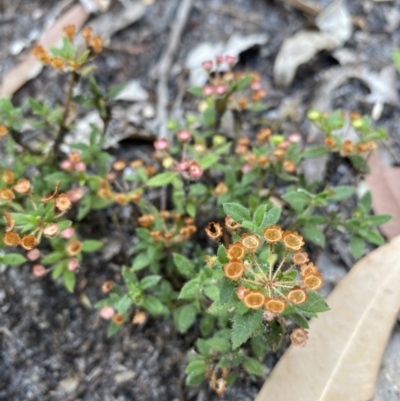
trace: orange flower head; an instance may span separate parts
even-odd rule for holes
[[[250,292],[251,291],[247,288],[243,286],[238,286],[237,291],[236,289],[236,294],[239,300],[244,300],[244,299]]]
[[[102,43],[102,39],[100,36],[96,36],[92,38],[91,39],[89,43],[90,46],[96,54],[100,53],[102,49],[103,41]]]
[[[162,233],[162,235],[164,239],[168,244],[173,240],[174,236],[174,234],[170,233]],[[183,236],[181,232],[181,236],[185,238],[189,237],[188,236],[186,232]]]
[[[239,98],[238,98],[236,102],[237,102],[237,104],[238,108],[242,110],[245,109],[248,104],[248,99],[245,97],[241,97]]]
[[[75,256],[81,252],[82,248],[82,243],[78,240],[77,240],[74,239],[69,241],[66,247],[66,252],[67,252],[69,256]]]
[[[229,263],[224,265],[224,272],[226,277],[232,280],[237,280],[242,277],[244,269],[244,265],[238,260],[233,260]]]
[[[290,336],[291,342],[294,346],[298,346],[303,347],[305,346],[308,339],[308,333],[305,329],[301,328],[296,328],[291,334]]]
[[[214,193],[217,197],[218,196],[222,195],[228,192],[228,188],[226,184],[224,182],[220,182],[214,189]]]
[[[60,70],[62,70],[64,66],[64,61],[62,58],[58,57],[51,57],[48,61],[49,64],[54,68]]]
[[[265,300],[265,296],[262,292],[258,291],[251,291],[245,296],[243,301],[246,306],[247,307],[251,309],[257,309],[261,308],[264,304]]]
[[[137,191],[129,195],[129,199],[130,201],[135,203],[140,201],[141,197],[141,193]]]
[[[8,130],[7,129],[4,125],[0,124],[0,138],[4,136],[8,133]]]
[[[222,228],[220,224],[219,223],[211,222],[210,222],[205,230],[207,235],[212,239],[216,239],[222,236],[223,234]]]
[[[57,223],[52,223],[43,229],[43,234],[48,237],[52,238],[56,236],[59,230],[58,225]]]
[[[143,160],[139,159],[137,159],[130,162],[130,167],[134,170],[136,170],[142,167],[143,167],[144,163]]]
[[[12,185],[14,182],[15,177],[13,172],[9,170],[5,170],[2,176],[2,181],[6,183],[7,184]]]
[[[275,159],[279,161],[280,160],[283,158],[286,152],[286,150],[281,148],[277,149],[273,151],[273,156],[274,154]]]
[[[112,167],[117,171],[121,171],[124,170],[126,166],[126,162],[123,160],[117,160],[113,163]]]
[[[84,28],[80,31],[81,36],[82,36],[86,43],[87,44],[89,43],[93,35],[93,28],[89,26],[88,26]]]
[[[185,225],[193,225],[195,221],[196,220],[192,217],[185,217],[184,220]]]
[[[145,171],[146,171],[146,175],[150,178],[155,175],[156,171],[156,170],[155,166],[151,165],[147,165],[149,166],[146,166]]]
[[[21,194],[27,194],[29,193],[31,188],[31,184],[29,180],[25,179],[19,179],[17,183],[13,188],[15,191]]]
[[[127,195],[123,193],[117,193],[113,195],[113,200],[117,203],[123,206],[127,204],[129,199]]]
[[[312,274],[318,273],[318,269],[311,261],[310,263],[301,265],[300,269],[300,274],[304,277],[309,275]]]
[[[293,261],[293,263],[298,265],[302,265],[308,262],[309,261],[308,254],[304,252],[299,251],[295,251],[292,257]]]
[[[80,162],[81,160],[81,153],[78,151],[74,150],[69,153],[68,158],[69,161],[74,164]]]
[[[105,281],[104,281],[101,287],[102,292],[106,294],[107,293],[108,293],[113,289],[113,285],[114,285],[112,280],[107,280]]]
[[[159,231],[154,231],[150,232],[150,236],[156,241],[159,241],[161,237],[162,233],[162,232],[158,230]]]
[[[257,164],[261,167],[265,167],[267,164],[269,160],[268,156],[264,155],[265,156],[260,156],[256,158],[256,160]]]
[[[241,242],[246,249],[250,251],[254,251],[256,249],[261,245],[261,241],[257,235],[251,234],[244,234],[241,239]]]
[[[291,160],[287,159],[283,161],[283,165],[282,166],[284,171],[288,172],[289,173],[294,173],[296,170],[296,164]]]
[[[300,250],[301,248],[304,244],[303,237],[298,234],[297,232],[286,231],[283,235],[283,241],[286,248],[290,250]]]
[[[147,318],[147,316],[145,312],[141,311],[136,313],[135,314],[132,319],[132,324],[139,325],[141,325],[145,323]]]
[[[246,136],[244,137],[239,138],[238,142],[236,143],[239,145],[245,146],[247,147],[250,143],[250,138]]]
[[[263,235],[266,241],[273,244],[274,243],[281,241],[283,236],[283,231],[281,227],[279,226],[274,225],[272,226],[266,227],[263,231]]]
[[[0,200],[5,201],[10,201],[14,199],[15,197],[13,191],[7,188],[4,188],[0,190]]]
[[[19,244],[20,242],[20,238],[19,234],[11,231],[9,232],[7,232],[4,234],[3,241],[6,246],[14,246]]]
[[[296,305],[301,304],[302,304],[307,301],[308,296],[306,290],[298,286],[294,286],[292,290],[289,291],[286,295],[289,301]]]
[[[6,221],[6,232],[11,232],[14,227],[15,223],[15,221],[11,214],[7,212],[3,214]]]
[[[113,316],[112,321],[114,324],[119,326],[123,324],[125,319],[123,315],[119,313]]]
[[[63,31],[67,37],[70,41],[73,41],[75,36],[76,30],[76,26],[72,24],[70,25],[68,25],[63,28]]]
[[[229,216],[228,215],[225,219],[225,225],[227,229],[232,230],[236,230],[241,227],[241,225],[235,221]]]
[[[154,219],[154,215],[150,214],[146,214],[138,218],[138,222],[140,226],[146,228],[150,227],[153,223]]]
[[[229,260],[236,259],[237,259],[241,260],[243,257],[245,253],[245,250],[242,244],[243,243],[237,242],[234,243],[229,245],[228,249],[227,250],[227,256]]]
[[[279,298],[271,298],[273,299],[268,299],[265,303],[265,308],[269,311],[275,314],[277,314],[281,313],[286,309],[286,305],[285,301]]]
[[[31,52],[37,59],[44,63],[47,63],[49,60],[49,53],[40,45],[36,45],[32,48]]]
[[[272,134],[272,130],[269,128],[263,128],[258,132],[256,136],[257,140],[260,144],[264,143],[269,140],[269,139]]]
[[[324,140],[325,146],[329,149],[331,149],[335,147],[336,146],[336,142],[335,138],[334,138],[331,136],[327,136]]]
[[[30,235],[23,236],[20,243],[21,245],[24,249],[29,250],[33,249],[37,244],[38,243],[36,238],[35,236],[30,234]]]
[[[349,140],[345,140],[342,144],[340,151],[341,154],[344,155],[350,155],[353,153],[354,153],[355,148],[353,142]]]
[[[107,186],[103,186],[98,189],[97,194],[100,198],[105,199],[109,199],[112,197],[112,193],[111,189]]]
[[[180,233],[181,236],[185,238],[187,238],[191,236],[196,232],[197,232],[197,228],[195,225],[191,224],[181,228]]]
[[[313,273],[308,275],[303,278],[303,282],[306,287],[311,290],[317,290],[321,288],[323,284],[323,278],[321,274],[319,273]]]
[[[61,211],[65,211],[69,209],[71,206],[71,202],[66,194],[62,193],[56,197],[55,202],[56,207]]]

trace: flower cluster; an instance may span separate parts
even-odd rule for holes
[[[69,25],[64,27],[63,31],[65,36],[62,50],[53,49],[49,52],[40,45],[35,45],[32,49],[32,54],[43,63],[61,71],[81,71],[83,66],[97,56],[101,52],[103,43],[101,36],[93,36],[93,29],[89,26],[82,29],[80,33],[87,47],[82,52],[78,53],[76,48],[72,44],[75,38],[76,32],[76,25]]]
[[[267,320],[272,319],[278,314],[283,313],[289,304],[300,305],[306,302],[308,298],[308,290],[318,290],[323,285],[323,279],[316,266],[310,262],[307,254],[300,249],[304,246],[303,237],[296,232],[284,231],[280,226],[272,225],[264,229],[262,236],[255,234],[242,234],[239,240],[230,244],[226,251],[226,255],[229,261],[223,266],[225,277],[238,283],[237,284],[236,296],[250,309],[265,309],[264,316]],[[268,260],[259,260],[260,253],[266,245],[269,249],[269,255]],[[277,252],[279,248],[283,254],[279,257]]]

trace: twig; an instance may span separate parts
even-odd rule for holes
[[[62,118],[56,138],[54,142],[53,149],[53,158],[55,159],[57,156],[61,145],[66,133],[69,131],[66,126],[66,122],[69,114],[72,98],[74,88],[78,80],[79,75],[75,72],[72,72],[67,92],[66,101],[65,100],[64,110]]]
[[[158,133],[158,138],[165,138],[170,140],[166,125],[168,116],[168,105],[169,101],[168,90],[168,86],[169,74],[172,66],[173,60],[179,46],[183,30],[186,24],[193,4],[193,0],[181,0],[177,13],[176,19],[171,32],[168,45],[157,66],[154,72],[157,79],[157,111]],[[161,194],[161,209],[166,209],[166,199],[167,195],[166,191],[166,187],[164,187]]]

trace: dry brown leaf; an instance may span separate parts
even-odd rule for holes
[[[392,218],[389,222],[381,226],[382,232],[390,239],[400,234],[400,168],[396,168],[385,165],[382,161],[377,150],[371,156],[368,161],[371,171],[366,177],[366,181],[372,194],[373,202],[373,210],[378,214],[391,214]]]
[[[317,5],[312,3],[308,1],[300,0],[285,0],[285,2],[301,11],[309,14],[314,16],[319,14],[321,10],[320,9]]]
[[[305,348],[290,347],[280,360],[260,392],[255,401],[367,401],[373,398],[375,382],[384,350],[400,307],[400,235],[389,243],[377,249],[358,262],[349,273],[338,285],[327,299],[331,311],[324,313],[317,319],[313,319],[310,324],[309,340]]]
[[[43,67],[43,64],[38,61],[33,55],[29,54],[29,56],[22,62],[5,74],[0,90],[0,97],[10,97],[29,80],[34,78],[39,74]],[[77,5],[73,7],[55,22],[51,28],[45,32],[38,44],[42,45],[46,49],[56,46],[64,35],[62,30],[66,25],[75,24],[78,30],[85,22],[89,16],[82,5]]]

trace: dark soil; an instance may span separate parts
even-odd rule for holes
[[[185,385],[185,353],[193,345],[196,334],[178,335],[169,321],[150,319],[142,326],[124,327],[120,333],[111,339],[106,339],[106,324],[90,306],[102,298],[100,288],[105,279],[119,280],[119,266],[124,263],[132,245],[131,210],[127,209],[122,212],[123,217],[121,231],[112,226],[106,213],[94,213],[84,220],[82,231],[92,238],[108,239],[108,246],[117,248],[117,255],[106,261],[99,257],[87,258],[78,275],[76,294],[68,294],[61,284],[50,279],[34,279],[30,272],[31,267],[1,269],[0,279],[0,400],[11,401],[40,400],[164,401],[187,400],[208,401],[220,399],[206,385],[190,388]],[[228,39],[232,33],[242,34],[267,33],[271,39],[263,48],[245,52],[240,58],[240,68],[259,70],[269,93],[267,119],[278,115],[282,104],[296,108],[295,116],[282,127],[285,133],[296,131],[307,135],[307,125],[303,122],[305,112],[310,106],[320,83],[322,73],[338,63],[330,54],[323,52],[301,67],[292,86],[285,91],[274,87],[272,77],[273,64],[283,40],[308,24],[303,15],[278,1],[254,0],[233,0],[226,2],[219,0],[196,0],[175,62],[182,65],[190,49],[204,41],[214,42]],[[97,76],[101,85],[107,87],[138,77],[155,102],[155,86],[148,73],[159,59],[168,42],[168,36],[179,0],[156,0],[139,22],[113,36],[112,43],[126,43],[145,46],[145,50],[134,56],[122,51],[105,50],[99,60]],[[387,28],[391,14],[400,12],[398,2],[348,1],[351,14],[364,22],[363,30],[355,25],[355,33],[345,47],[358,55],[366,66],[376,72],[389,65],[393,48],[400,45],[400,28],[390,32]],[[28,50],[14,56],[10,54],[10,45],[21,38],[39,37],[51,12],[62,1],[40,0],[4,0],[0,5],[0,77],[22,59]],[[16,105],[28,96],[62,102],[63,77],[46,68],[41,75],[23,87],[14,97]],[[369,89],[353,79],[331,94],[333,106],[361,112],[371,112],[373,105],[364,101]],[[264,378],[256,380],[243,376],[226,393],[222,400],[239,401],[253,400],[270,370],[277,361],[278,355],[266,355]],[[379,123],[390,131],[390,145],[395,156],[400,160],[400,111],[398,105],[385,105]],[[134,155],[135,142],[113,151],[128,158]],[[121,3],[114,1],[110,12],[121,9]],[[176,85],[175,79],[171,83],[171,99]],[[330,1],[320,0],[319,5],[324,6]]]

